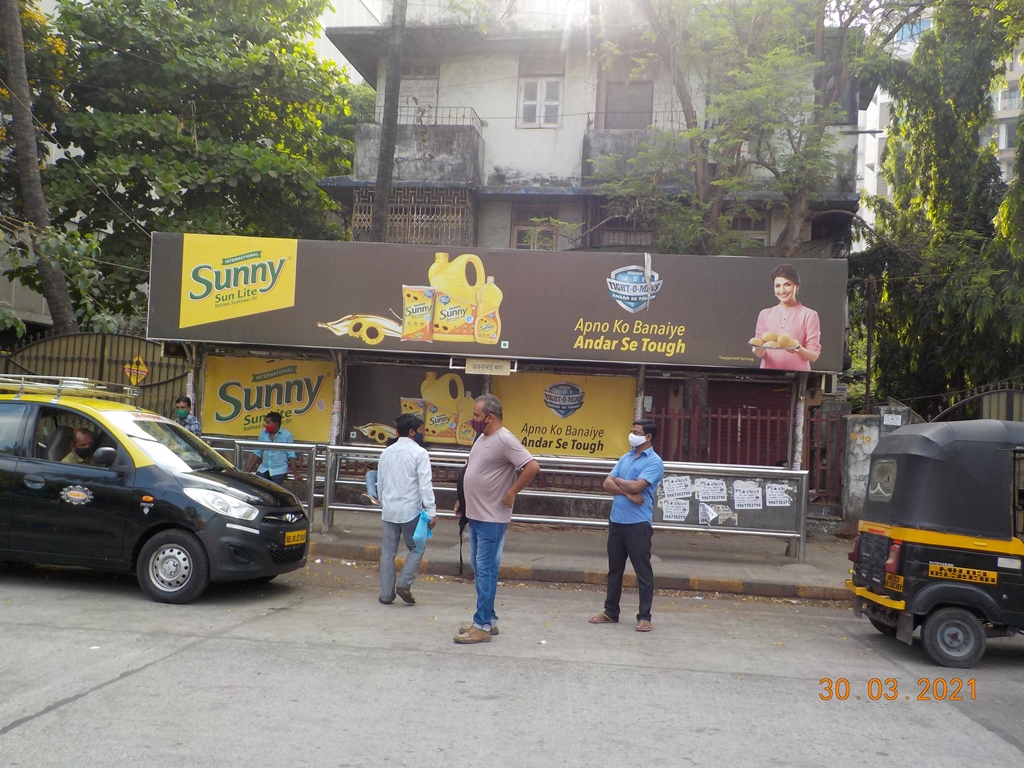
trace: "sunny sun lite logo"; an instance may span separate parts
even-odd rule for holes
[[[185,234],[183,239],[181,304],[179,322],[181,328],[252,315],[294,306],[297,252],[297,241],[271,238],[245,238],[241,237]]]
[[[576,412],[582,407],[586,393],[580,386],[568,381],[564,381],[548,386],[543,393],[545,405],[558,416],[564,419]]]
[[[277,284],[286,263],[286,258],[262,260],[262,252],[258,250],[231,257],[222,260],[220,268],[215,268],[210,264],[200,264],[194,267],[191,272],[192,281],[199,286],[199,290],[190,290],[189,298],[197,302],[208,297],[214,290],[218,291],[217,301],[248,297],[272,291]],[[232,290],[231,294],[223,294],[219,292]]]
[[[643,266],[631,265],[614,270],[606,280],[610,295],[620,307],[631,313],[637,313],[643,309],[658,296],[663,283],[657,272],[650,271],[648,280]]]

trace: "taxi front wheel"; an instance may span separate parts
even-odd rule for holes
[[[159,531],[145,543],[140,552],[137,565],[137,577],[142,588],[151,599],[158,602],[177,604],[184,604],[196,598],[204,592],[209,582],[209,568],[207,555],[199,539],[190,532],[178,529]]]
[[[928,616],[922,627],[921,636],[926,651],[933,660],[942,666],[956,668],[971,668],[982,656],[985,649],[985,631],[977,617],[971,612],[961,608],[947,607],[935,611]]]

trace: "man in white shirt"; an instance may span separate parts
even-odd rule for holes
[[[380,568],[380,591],[379,602],[390,605],[398,594],[406,603],[415,604],[410,587],[418,572],[423,553],[417,549],[413,539],[422,509],[430,518],[429,528],[433,529],[437,519],[430,460],[423,446],[424,421],[417,414],[404,413],[395,422],[398,440],[382,452],[378,464],[377,487],[382,510],[382,550]],[[395,558],[397,554],[400,540],[404,540],[408,553],[396,587]]]

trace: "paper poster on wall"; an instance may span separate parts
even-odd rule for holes
[[[634,416],[632,410],[636,386],[635,377],[566,375],[541,373],[516,373],[506,378],[493,380],[493,391],[503,405],[503,423],[532,453],[584,457],[618,458],[629,450],[628,437]]]
[[[790,495],[790,488],[788,484],[768,483],[765,486],[765,492],[766,502],[768,507],[788,507],[792,505],[793,501]]]
[[[733,507],[738,510],[743,509],[758,510],[763,508],[761,486],[755,481],[737,480],[733,482]]]
[[[335,367],[329,361],[271,358],[210,356],[206,358],[204,393],[200,418],[204,434],[221,435],[256,439],[262,429],[265,416],[273,410],[281,413],[283,426],[291,432],[297,441],[322,442],[328,439],[332,415]]]
[[[694,489],[689,475],[666,475],[663,479],[661,485],[661,492],[666,499],[680,499],[689,498],[692,494]]]
[[[690,500],[681,498],[662,498],[661,507],[663,512],[662,517],[663,521],[681,522],[685,521],[689,514],[690,510]]]
[[[726,502],[728,499],[727,489],[725,481],[721,479],[703,478],[696,479],[697,497],[700,502]]]

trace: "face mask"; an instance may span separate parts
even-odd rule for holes
[[[482,434],[486,426],[487,423],[486,418],[479,420],[473,418],[470,422],[471,426],[477,434]]]
[[[415,433],[412,438],[417,445],[424,446],[424,434],[420,433]]]
[[[180,408],[176,410],[176,415],[178,419],[183,419],[187,416],[189,412],[188,410]]]
[[[81,448],[77,447],[73,448],[75,454],[81,458],[86,458],[90,457],[93,453],[93,447],[91,446],[87,448]]]
[[[636,448],[643,444],[647,441],[647,437],[643,435],[638,435],[631,433],[628,436],[628,440],[629,444],[632,448]]]
[[[278,431],[279,425],[275,423],[270,423],[265,425],[265,429],[268,433],[273,434]]]

